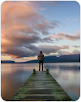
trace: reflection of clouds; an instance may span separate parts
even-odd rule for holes
[[[34,68],[37,72],[39,69],[39,63],[32,63],[30,64],[24,64],[23,70],[26,71],[32,71],[32,73]],[[43,67],[44,71],[45,69],[45,67]],[[41,68],[42,69],[42,65],[40,66]]]
[[[77,100],[80,96],[80,88],[73,85],[70,85],[66,87],[63,87],[64,89],[67,93],[73,100]]]
[[[21,86],[28,78],[32,73],[34,68],[35,69],[36,69],[37,72],[39,69],[39,64],[37,63],[32,63],[30,64],[1,64],[1,79],[2,77],[1,81],[2,79],[1,85],[2,89],[1,87],[2,91],[1,93],[3,97],[3,99],[8,99],[9,100]],[[44,69],[45,71],[45,68]],[[9,94],[6,94],[7,93]]]
[[[68,81],[70,76],[69,75],[69,71],[67,70],[61,70],[61,74],[60,77],[61,79],[66,81],[66,78]]]
[[[80,94],[80,88],[72,85],[69,86],[64,88],[66,91],[71,90],[75,90],[79,96]]]
[[[79,86],[80,88],[80,69],[79,71],[80,67],[80,63],[53,63],[51,64],[45,64],[46,68],[47,67],[47,65],[50,70],[50,72],[51,74],[62,87],[68,94],[71,98],[75,100],[78,99],[78,98],[80,94],[79,92],[80,90]]]
[[[13,74],[21,70],[22,71],[32,71],[33,73],[33,69],[36,69],[37,72],[39,69],[39,63],[32,63],[30,64],[1,64],[1,70],[2,74],[11,74],[12,73]],[[44,72],[46,70],[44,64],[43,66]],[[42,65],[40,66],[41,68],[42,71]]]
[[[58,67],[59,65],[61,71],[62,69],[65,70],[80,70],[80,64],[78,63],[74,63],[74,66],[73,63],[50,63],[52,64],[48,63],[45,63],[45,67],[48,68],[52,68],[50,69],[54,68],[53,69]]]
[[[33,73],[33,69],[39,70],[39,66],[37,62],[37,64],[33,63],[34,64],[1,64],[1,71],[3,74],[7,74],[11,73],[9,74],[13,73],[12,74],[17,72],[18,71],[22,70],[25,71],[32,71]]]
[[[50,72],[55,79],[62,85],[65,84],[65,85],[69,85],[71,83],[75,84],[79,84],[79,78],[80,80],[79,76],[80,77],[79,73],[79,69],[80,65],[79,67],[80,64],[78,63],[74,63],[74,66],[73,63],[53,63],[51,64],[47,63],[49,64],[45,63],[45,67],[50,69]],[[75,81],[76,81],[76,82],[75,83]]]
[[[22,70],[23,66],[20,64],[21,65],[17,64],[1,64],[1,70],[2,74],[5,74],[14,73],[19,70]]]
[[[76,68],[78,68],[80,67],[79,65],[81,64],[77,63],[74,63],[74,65],[70,63],[64,63],[64,66],[63,63],[44,63],[44,70],[46,70],[48,68],[51,74],[63,88],[69,95],[70,97],[71,95],[71,91],[73,94],[74,92],[73,97],[76,96],[78,97],[79,95],[80,87],[79,89],[80,85],[80,70]],[[16,86],[22,83],[23,84],[31,74],[33,71],[33,69],[36,69],[37,72],[39,69],[39,63],[31,63],[29,64],[1,64],[1,76],[2,74],[1,78],[3,79],[1,83],[3,87],[3,94],[6,90],[7,93],[11,93],[13,92],[12,88],[14,88],[14,90],[17,89]],[[42,70],[42,65],[41,68]],[[11,88],[8,88],[9,87]]]
[[[58,73],[58,74],[52,71],[52,74],[50,70],[50,72],[54,78],[58,81],[61,86],[67,86],[71,84],[77,85],[77,87],[80,83],[80,77],[79,70],[76,74],[77,77],[75,79],[75,73],[71,70],[69,70],[65,71],[67,70],[63,70],[59,71],[61,73]],[[58,76],[53,75],[56,74]]]
[[[58,65],[57,68],[51,69],[50,68],[50,73],[55,77],[59,77],[60,75],[60,69]]]
[[[20,73],[10,74],[2,75],[1,78],[2,82],[1,83],[1,90],[2,88],[1,92],[2,90],[1,96],[2,94],[3,99],[8,100],[12,99],[11,98],[22,85],[27,79],[29,76],[27,78],[27,73],[20,72],[22,73],[18,72]],[[30,74],[30,73],[29,72],[29,74]]]

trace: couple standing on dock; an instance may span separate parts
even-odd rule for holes
[[[43,70],[43,65],[44,53],[43,55],[41,50],[39,56],[38,54],[39,66],[39,72],[40,70],[40,65],[42,62],[42,72]]]

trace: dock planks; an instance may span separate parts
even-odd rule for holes
[[[72,101],[72,100],[62,88],[57,82],[50,74],[51,73],[46,74],[46,71],[36,71],[35,74],[33,72],[32,74],[28,79],[16,93],[11,99],[12,100],[16,100],[21,101],[19,100],[24,101],[24,100],[27,101]]]

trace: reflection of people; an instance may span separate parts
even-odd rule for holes
[[[40,70],[40,65],[42,62],[42,72],[43,70],[43,65],[44,53],[43,55],[41,50],[39,56],[38,54],[39,64],[39,72]]]

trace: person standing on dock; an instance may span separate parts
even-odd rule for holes
[[[44,53],[43,55],[41,50],[39,56],[38,54],[39,66],[39,72],[40,70],[40,65],[42,62],[42,72],[43,70],[43,65]]]

